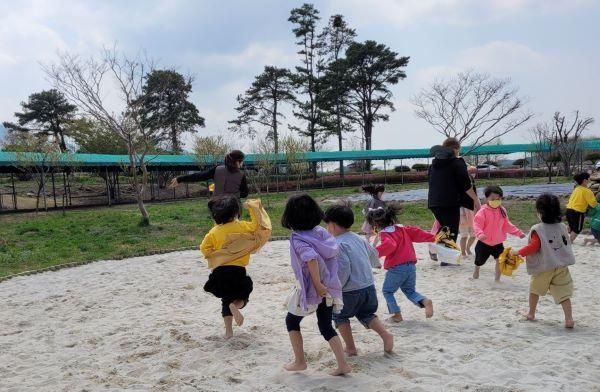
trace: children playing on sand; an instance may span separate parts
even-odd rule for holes
[[[376,315],[378,303],[373,274],[371,267],[381,268],[378,252],[361,237],[353,232],[349,231],[354,222],[354,215],[352,209],[345,205],[334,205],[326,210],[324,220],[327,224],[327,231],[334,236],[339,246],[339,252],[337,256],[338,268],[338,274],[342,287],[343,300],[344,304],[340,313],[332,316],[345,344],[345,351],[348,356],[356,356],[357,352],[349,319],[355,316],[363,326],[376,332],[382,339],[385,353],[390,353],[393,348],[393,335],[386,330],[383,324]]]
[[[343,306],[342,299],[342,289],[338,274],[338,264],[337,259],[338,245],[334,237],[319,225],[324,216],[323,212],[316,202],[309,196],[305,194],[289,197],[281,220],[282,226],[292,230],[290,238],[290,248],[291,264],[296,280],[296,288],[288,299],[288,312],[286,318],[286,324],[294,355],[294,360],[283,367],[289,371],[301,371],[307,368],[304,352],[303,339],[300,328],[300,323],[304,317],[316,310],[317,321],[319,330],[324,339],[328,342],[335,356],[337,363],[337,368],[330,373],[337,376],[351,372],[351,368],[346,361],[341,340],[332,326],[332,316],[334,312],[339,313]]]
[[[391,321],[399,322],[403,320],[401,310],[394,296],[399,288],[411,302],[420,307],[425,309],[425,314],[427,318],[433,317],[433,305],[432,301],[416,291],[416,268],[417,256],[412,242],[431,242],[435,241],[435,235],[416,227],[398,225],[396,218],[397,211],[392,206],[388,206],[383,209],[370,210],[367,215],[368,222],[378,234],[380,243],[376,248],[380,257],[385,257],[383,268],[387,270],[382,290],[390,314],[392,314]]]
[[[241,209],[239,199],[233,195],[225,195],[211,200],[207,205],[216,224],[205,236],[200,246],[201,251],[207,259],[211,272],[203,290],[211,293],[222,300],[222,314],[225,326],[225,339],[233,337],[233,319],[239,327],[243,324],[244,318],[240,310],[246,306],[253,288],[253,283],[245,268],[249,264],[250,254],[255,252],[266,243],[271,233],[271,221],[262,206],[260,200],[248,200],[246,204],[251,216],[251,221],[240,221]]]
[[[586,171],[573,176],[576,185],[568,201],[566,212],[566,219],[568,223],[571,241],[573,242],[582,230],[584,225],[585,215],[588,208],[595,208],[598,204],[593,192],[588,188],[590,176]]]
[[[520,238],[525,238],[524,233],[509,221],[506,209],[502,205],[503,192],[501,188],[497,186],[488,186],[484,191],[486,202],[475,215],[474,220],[474,233],[478,240],[475,249],[475,267],[473,275],[473,279],[479,279],[480,267],[485,264],[491,255],[496,261],[495,268],[495,281],[499,282],[501,273],[498,259],[504,250],[503,242],[506,240],[507,234],[511,234]]]
[[[526,319],[531,321],[535,320],[536,309],[540,295],[544,296],[549,291],[556,303],[562,306],[564,314],[566,328],[573,328],[574,324],[570,299],[573,294],[573,283],[568,266],[576,263],[572,248],[572,244],[566,228],[561,222],[562,214],[559,199],[554,195],[546,193],[539,196],[536,201],[535,207],[541,222],[531,228],[527,245],[518,251],[512,251],[513,254],[518,254],[526,257],[527,272],[531,275],[529,302],[529,310],[524,315]]]
[[[370,185],[363,186],[362,190],[367,193],[371,196],[371,198],[366,205],[363,210],[363,214],[365,215],[365,220],[361,228],[362,232],[365,233],[366,238],[369,243],[372,244],[372,240],[375,236],[373,229],[366,219],[366,214],[371,210],[377,209],[385,207],[385,203],[382,199],[385,189],[384,185],[378,184],[379,185],[369,184]]]

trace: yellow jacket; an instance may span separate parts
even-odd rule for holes
[[[205,236],[200,246],[200,250],[208,261],[208,265],[211,270],[222,265],[246,267],[249,262],[250,254],[255,253],[267,242],[271,235],[272,227],[270,219],[267,213],[264,209],[259,199],[249,199],[244,206],[250,210],[251,222],[236,220],[228,223],[214,226]]]
[[[577,185],[571,194],[567,205],[567,209],[571,209],[583,213],[585,213],[588,207],[595,208],[598,204],[592,190],[588,188],[583,186]]]

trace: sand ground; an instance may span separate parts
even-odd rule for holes
[[[331,391],[340,390],[382,391],[600,391],[600,303],[597,288],[600,284],[600,248],[575,245],[577,264],[571,268],[576,288],[573,304],[576,327],[573,331],[563,329],[562,309],[545,296],[540,302],[537,322],[523,322],[517,311],[526,308],[529,278],[522,266],[514,278],[504,278],[500,284],[493,284],[493,264],[484,265],[480,280],[471,280],[472,265],[469,261],[458,267],[440,267],[426,259],[426,246],[419,245],[417,290],[434,300],[435,316],[427,321],[422,311],[398,294],[405,321],[389,327],[396,339],[395,355],[385,357],[378,336],[352,321],[360,356],[349,359],[355,371],[349,376],[334,378],[326,374],[335,364],[333,355],[319,334],[314,316],[307,317],[302,324],[309,369],[301,373],[288,373],[280,366],[292,356],[285,327],[283,302],[293,281],[286,242],[271,242],[252,259],[249,271],[255,283],[255,290],[245,311],[246,324],[235,330],[236,337],[226,342],[222,338],[223,328],[219,301],[202,290],[208,271],[197,250],[116,261],[103,261],[79,267],[13,279],[0,284],[0,391],[94,391],[98,390],[179,391],[274,391],[297,390]],[[379,316],[386,317],[385,303],[380,292],[385,272],[377,270],[375,274],[380,300]]]

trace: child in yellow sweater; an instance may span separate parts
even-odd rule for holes
[[[207,259],[209,267],[212,271],[203,289],[222,299],[222,314],[225,326],[225,339],[233,337],[233,320],[239,326],[243,325],[244,318],[240,310],[246,306],[253,288],[253,283],[245,268],[249,264],[250,254],[259,250],[267,241],[271,233],[271,222],[259,200],[248,200],[245,205],[249,210],[251,217],[251,222],[238,220],[242,211],[239,199],[232,195],[226,195],[211,200],[207,205],[216,224],[205,236],[200,246],[201,251]]]
[[[588,188],[590,176],[586,171],[575,175],[573,178],[577,185],[575,187],[568,201],[566,212],[566,218],[568,223],[571,242],[573,242],[583,229],[586,212],[589,208],[595,208],[598,204],[592,190]]]

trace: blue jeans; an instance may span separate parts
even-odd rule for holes
[[[400,308],[396,301],[394,295],[399,288],[408,299],[416,305],[423,307],[421,301],[427,298],[415,291],[416,279],[416,266],[413,262],[409,264],[401,264],[387,270],[384,281],[382,291],[387,304],[388,310],[390,314],[398,313],[400,312]]]

